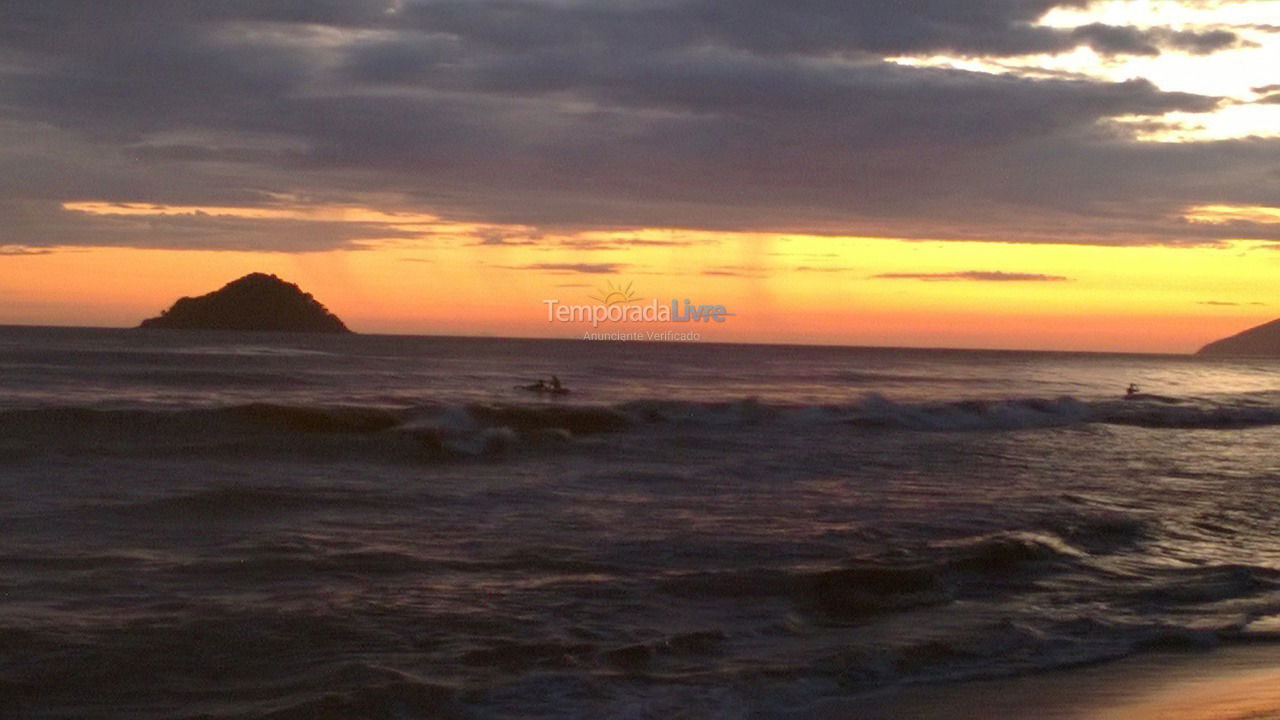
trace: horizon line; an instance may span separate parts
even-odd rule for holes
[[[900,345],[867,345],[811,342],[733,341],[700,340],[694,341],[626,340],[588,340],[576,337],[558,337],[485,334],[481,335],[428,333],[364,332],[352,330],[340,336],[391,337],[489,340],[610,343],[625,344],[688,346],[708,345],[727,346],[821,348],[868,350],[900,350],[954,352],[1021,353],[1145,356],[1162,357],[1202,357],[1196,352],[1156,352],[1132,350],[1077,350],[1042,348],[953,347]],[[136,326],[48,325],[0,323],[0,329],[118,330],[122,331],[145,330],[150,333],[233,333],[254,335],[324,336],[328,333],[208,329],[196,330],[160,328],[143,328]]]

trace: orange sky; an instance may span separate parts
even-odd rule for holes
[[[399,14],[397,3],[372,15],[298,11],[276,16],[229,7],[148,15],[145,8],[105,3],[88,15],[33,3],[23,31],[2,39],[0,101],[0,214],[0,324],[133,326],[184,296],[204,294],[249,272],[270,272],[303,286],[359,332],[580,338],[587,327],[547,321],[544,299],[584,305],[605,286],[631,284],[640,298],[724,305],[734,316],[721,326],[601,326],[601,332],[697,330],[709,341],[1166,352],[1186,352],[1280,315],[1274,280],[1280,257],[1280,209],[1274,202],[1280,133],[1280,3],[1184,0],[989,3],[973,14],[935,3],[887,14],[866,3],[737,7],[722,28],[701,3],[659,3],[639,14],[629,5],[461,3],[444,16]],[[520,16],[529,24],[527,42],[494,43],[487,32]],[[856,237],[785,234],[778,229],[890,236]],[[785,19],[786,34],[758,33]],[[26,42],[43,36],[73,38],[65,43]],[[669,29],[705,22],[684,35]]]
[[[608,283],[632,283],[639,298],[723,305],[736,315],[723,324],[698,326],[606,324],[599,331],[697,330],[708,341],[1168,352],[1189,352],[1209,341],[1275,317],[1273,284],[1280,253],[1264,243],[1241,241],[1206,247],[1097,247],[1069,245],[923,241],[666,230],[580,233],[519,244],[480,244],[471,226],[432,224],[431,217],[405,217],[403,223],[422,223],[423,239],[369,241],[362,250],[286,253],[66,247],[49,253],[0,255],[0,324],[129,326],[157,313],[179,296],[202,294],[248,272],[265,270],[302,285],[359,332],[557,337],[581,337],[587,327],[547,322],[545,299],[584,305]],[[372,212],[330,212],[328,216],[360,220]]]

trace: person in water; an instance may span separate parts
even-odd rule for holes
[[[563,386],[557,375],[553,375],[549,382],[541,378],[530,384],[526,385],[517,385],[515,388],[538,392],[553,392],[555,393],[568,392]]]
[[[1140,391],[1138,386],[1134,383],[1130,383],[1130,384],[1126,390],[1126,395],[1132,395],[1136,394]]]

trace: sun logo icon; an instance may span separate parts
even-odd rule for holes
[[[607,306],[637,302],[641,300],[633,289],[633,282],[628,282],[624,285],[619,284],[615,285],[612,281],[607,281],[606,286],[598,290],[596,295],[590,295],[589,298]]]

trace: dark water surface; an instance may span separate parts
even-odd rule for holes
[[[23,718],[769,718],[832,696],[1026,673],[1144,652],[1273,639],[1280,624],[1280,363],[1164,356],[608,343],[485,339],[255,335],[0,327],[0,716]],[[511,386],[555,372],[575,391],[562,399],[522,393]],[[1130,381],[1151,392],[1131,401],[1118,396]]]

